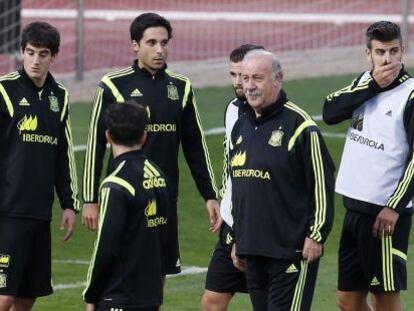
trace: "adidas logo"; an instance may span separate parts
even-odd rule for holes
[[[285,273],[294,273],[299,272],[299,271],[295,265],[293,264],[292,264],[286,269]]]
[[[159,171],[147,160],[145,160],[144,165],[144,179],[142,184],[145,189],[160,188],[166,187],[166,183],[164,178],[160,175]]]
[[[392,110],[390,110],[384,115],[389,116],[391,117],[392,115]]]
[[[144,95],[136,88],[137,89],[135,89],[131,92],[130,97],[139,97]]]
[[[373,286],[381,285],[380,284],[380,283],[376,277],[374,276],[372,280],[371,281],[370,285]]]
[[[30,104],[24,96],[20,101],[19,104],[19,106],[30,106]]]

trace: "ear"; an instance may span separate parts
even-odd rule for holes
[[[113,142],[111,137],[109,133],[109,131],[107,128],[105,131],[105,135],[107,142],[111,144],[111,146]]]
[[[144,145],[146,141],[147,137],[147,131],[144,131],[140,139],[139,143],[140,145]]]
[[[371,55],[372,53],[371,48],[370,50],[367,46],[365,49],[365,51],[366,57],[369,62],[371,62]]]
[[[51,63],[55,63],[54,62],[58,54],[54,54],[56,55],[51,56]]]
[[[139,45],[137,41],[136,40],[132,40],[131,42],[131,46],[134,53],[138,53],[139,51]]]
[[[280,82],[284,81],[283,80],[283,78],[284,76],[282,71],[281,71],[277,74],[276,79]]]

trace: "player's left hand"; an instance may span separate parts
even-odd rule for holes
[[[304,259],[307,259],[307,262],[310,263],[318,259],[322,254],[322,250],[323,246],[321,243],[317,242],[307,237],[305,239],[302,255]]]
[[[384,207],[378,214],[375,220],[375,222],[373,226],[373,236],[376,237],[381,236],[379,237],[390,235],[388,236],[392,236],[394,232],[396,223],[397,223],[399,216],[399,214],[394,210],[388,207]]]
[[[86,306],[86,311],[95,311],[96,309],[95,304],[89,303],[87,303]]]
[[[74,210],[68,208],[63,210],[62,215],[60,227],[60,230],[64,230],[66,226],[67,228],[66,233],[64,237],[63,236],[63,241],[68,241],[71,237],[73,234],[75,226],[76,218],[76,214]]]
[[[207,210],[209,214],[210,222],[209,231],[213,232],[217,232],[219,229],[222,223],[222,219],[220,215],[220,207],[218,201],[213,199],[209,199],[211,200],[207,200],[206,205]]]

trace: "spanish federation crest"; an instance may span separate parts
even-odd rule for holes
[[[176,86],[172,84],[168,85],[167,86],[167,90],[168,92],[167,97],[171,99],[172,100],[177,100],[179,99],[178,90]]]
[[[273,131],[272,132],[271,136],[268,142],[269,145],[274,147],[278,147],[282,145],[282,141],[284,134],[284,132],[280,129]]]
[[[59,112],[59,106],[57,97],[52,95],[53,96],[48,96],[50,104],[50,107],[51,111],[55,112]]]

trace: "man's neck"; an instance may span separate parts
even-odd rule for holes
[[[128,152],[142,150],[142,146],[141,144],[139,145],[130,146],[118,145],[112,144],[112,153],[114,158],[115,158],[123,154]]]
[[[138,66],[140,69],[144,69],[148,71],[150,74],[154,76],[157,72],[158,70],[151,69],[145,66],[141,63],[139,59],[138,60]]]

